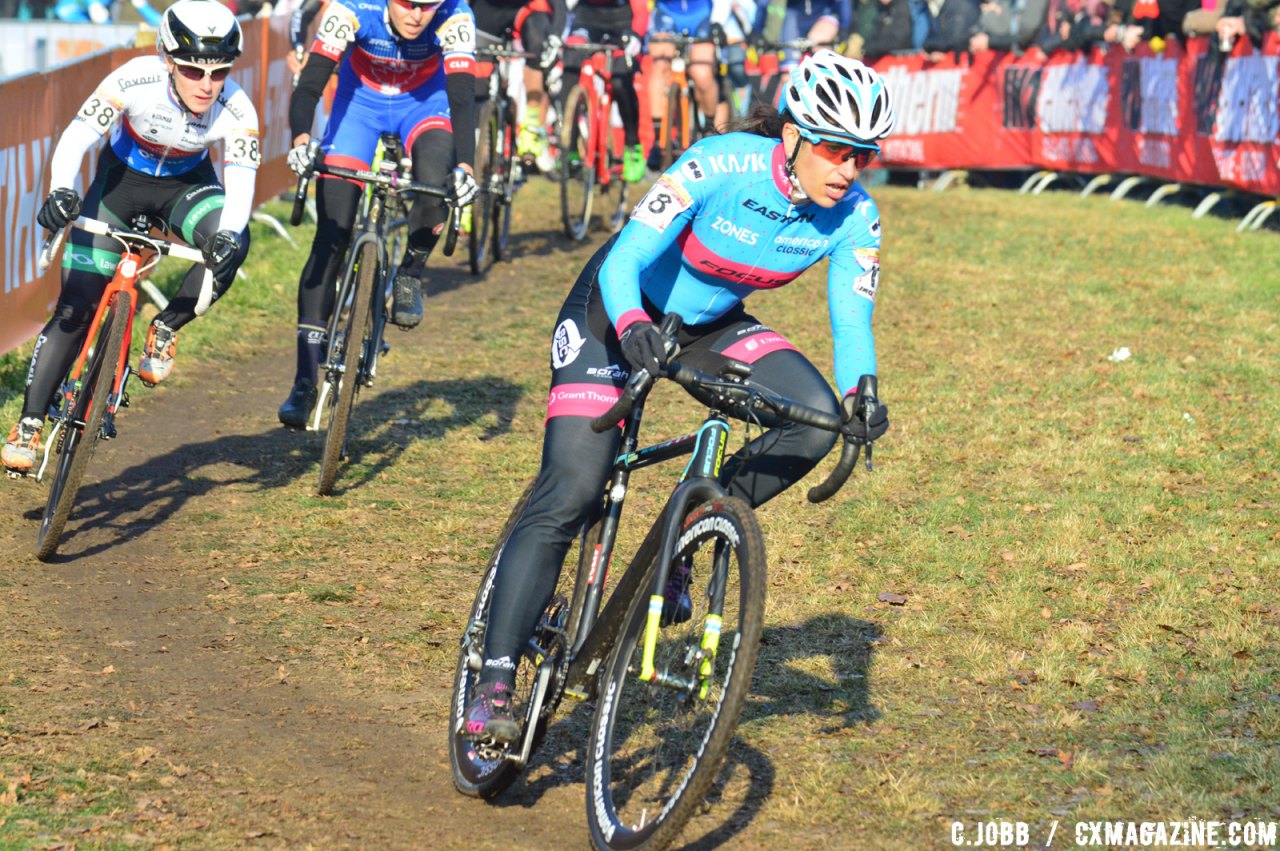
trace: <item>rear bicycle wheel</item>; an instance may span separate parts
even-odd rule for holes
[[[470,228],[468,235],[469,260],[471,272],[475,275],[481,275],[490,268],[494,260],[491,243],[492,212],[495,205],[494,187],[500,182],[497,164],[501,156],[500,120],[497,108],[491,99],[481,107],[478,119],[480,138],[476,150],[474,170],[480,190],[472,203]]]
[[[70,414],[59,430],[57,460],[38,534],[36,554],[39,560],[47,560],[56,550],[66,522],[71,513],[79,486],[97,443],[110,394],[116,377],[115,366],[119,361],[131,315],[132,301],[130,293],[118,292],[113,296],[91,358],[82,374],[81,387],[70,404]]]
[[[329,418],[325,434],[317,492],[321,495],[331,494],[340,461],[345,457],[349,420],[360,378],[359,371],[364,342],[370,334],[372,323],[371,301],[378,278],[378,250],[373,241],[362,244],[355,266],[347,272],[357,276],[355,289],[348,304],[336,304],[334,310],[344,311],[335,325],[336,332],[330,337],[325,380],[329,385],[327,401]]]
[[[685,622],[661,627],[656,634],[653,680],[640,680],[651,601],[637,596],[605,670],[587,752],[586,780],[588,817],[593,845],[601,849],[663,848],[677,836],[710,788],[729,745],[749,689],[761,636],[766,584],[763,537],[757,519],[744,501],[729,496],[693,508],[682,521],[672,568],[685,563],[690,569],[691,617]]]
[[[567,96],[561,126],[561,143],[560,176],[562,221],[566,235],[577,242],[583,240],[589,231],[596,178],[596,143],[592,136],[590,94],[579,85],[575,85]]]
[[[523,769],[508,757],[522,747],[523,738],[509,746],[477,741],[464,734],[464,713],[474,693],[483,664],[483,650],[498,560],[512,532],[527,506],[534,486],[530,482],[510,514],[491,554],[473,605],[456,666],[452,699],[448,747],[455,788],[471,797],[490,798],[499,794],[513,783]],[[518,702],[516,715],[524,714],[522,729],[527,737],[533,724],[531,753],[538,748],[559,702],[562,668],[565,650],[565,635],[570,609],[563,574],[561,583],[539,622],[533,641],[546,652],[546,656],[527,648],[517,661],[514,699]],[[541,664],[549,658],[555,672],[537,717],[532,717],[532,696]]]

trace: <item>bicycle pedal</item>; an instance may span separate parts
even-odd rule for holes
[[[130,406],[130,399],[129,395],[126,391],[122,396],[119,407],[124,407],[126,408]]]
[[[30,477],[34,477],[31,474],[10,470],[6,468],[5,473],[7,479],[22,479]]]
[[[384,340],[380,343],[379,352],[380,356],[385,355],[391,350],[391,345]]]

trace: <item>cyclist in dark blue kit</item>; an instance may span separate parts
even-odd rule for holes
[[[882,78],[861,63],[824,50],[805,60],[792,75],[781,112],[760,106],[739,132],[704,139],[684,154],[637,205],[627,226],[591,258],[561,310],[551,344],[552,377],[541,466],[528,506],[500,554],[481,670],[474,698],[465,711],[464,728],[471,737],[509,743],[520,735],[511,696],[517,660],[553,593],[563,560],[576,534],[600,500],[617,450],[620,430],[597,435],[589,425],[618,399],[632,369],[646,368],[655,375],[668,358],[655,319],[674,311],[685,321],[679,336],[680,360],[714,374],[729,359],[750,363],[753,379],[813,408],[844,414],[846,433],[869,441],[888,429],[887,407],[879,404],[866,422],[857,393],[860,376],[877,371],[871,320],[879,277],[880,222],[875,204],[855,180],[892,128],[894,113]],[[781,335],[747,314],[742,301],[756,291],[786,285],[823,258],[829,259],[828,302],[834,344],[838,400],[816,368]],[[792,423],[768,430],[724,466],[728,491],[758,507],[807,474],[831,450],[836,434]],[[688,577],[674,571],[662,617],[670,623],[689,619]]]

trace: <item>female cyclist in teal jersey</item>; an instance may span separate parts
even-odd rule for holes
[[[894,124],[889,94],[879,75],[861,63],[825,50],[804,61],[790,79],[781,113],[762,106],[739,132],[707,138],[687,151],[640,201],[623,231],[596,253],[582,273],[559,314],[551,346],[552,377],[541,466],[530,500],[499,558],[481,670],[474,699],[465,710],[465,728],[472,737],[510,743],[520,734],[510,697],[518,658],[553,592],[570,543],[600,499],[617,450],[620,431],[593,433],[589,423],[616,402],[632,370],[644,368],[656,375],[668,357],[655,320],[672,311],[683,318],[679,359],[713,374],[729,359],[751,363],[753,379],[810,406],[835,413],[842,406],[848,433],[872,441],[888,429],[887,407],[878,404],[870,421],[862,421],[856,391],[861,375],[876,373],[871,317],[878,283],[880,227],[876,205],[855,181]],[[756,291],[786,285],[824,257],[829,260],[828,299],[840,403],[816,368],[790,342],[746,312],[742,300]],[[757,507],[798,481],[828,453],[837,436],[811,427],[789,424],[769,429],[725,465],[723,479],[730,492]],[[673,622],[689,618],[689,600],[682,584],[669,588],[664,616]]]

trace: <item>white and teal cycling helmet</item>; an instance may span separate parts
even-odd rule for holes
[[[792,73],[786,89],[782,111],[800,129],[803,136],[811,141],[822,139],[873,147],[891,132],[895,120],[887,86],[878,73],[857,60],[842,56],[828,49],[821,49],[800,63]]]

